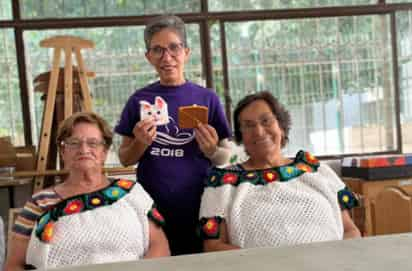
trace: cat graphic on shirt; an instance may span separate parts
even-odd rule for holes
[[[195,136],[194,131],[181,131],[178,126],[176,122],[173,118],[169,116],[168,110],[168,106],[164,99],[160,96],[156,96],[155,99],[154,104],[144,100],[140,101],[140,116],[141,120],[149,118],[154,118],[156,126],[162,126],[163,128],[157,131],[156,137],[154,141],[162,145],[177,145],[179,146],[187,144],[194,140]]]
[[[149,118],[154,118],[155,123],[157,126],[162,125],[167,125],[169,122],[168,108],[167,104],[164,100],[164,99],[159,96],[157,96],[156,95],[154,104],[152,104],[146,101],[140,101],[140,116],[141,120],[143,120]]]

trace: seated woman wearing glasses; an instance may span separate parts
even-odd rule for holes
[[[61,158],[68,173],[63,182],[34,194],[24,207],[13,228],[13,235],[5,270],[22,270],[25,264],[44,269],[69,265],[91,264],[142,259],[169,255],[168,243],[162,230],[163,219],[154,206],[153,200],[138,183],[124,179],[109,179],[103,173],[103,168],[113,136],[111,129],[103,119],[91,112],[75,113],[62,122],[58,132],[57,141]]]
[[[244,97],[238,104],[234,112],[234,122],[235,136],[238,143],[242,142],[249,157],[246,162],[223,169],[216,168],[212,169],[206,182],[206,187],[202,197],[200,213],[200,231],[203,238],[205,251],[212,251],[258,247],[293,245],[317,241],[338,240],[345,238],[359,237],[360,233],[349,216],[348,209],[352,208],[357,202],[350,191],[346,189],[344,184],[328,166],[320,163],[316,158],[307,152],[299,151],[294,159],[289,159],[282,154],[282,149],[286,144],[291,123],[289,112],[268,92],[261,92]]]

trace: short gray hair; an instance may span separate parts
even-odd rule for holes
[[[184,47],[187,47],[186,32],[185,25],[182,19],[174,15],[160,15],[162,16],[157,16],[149,20],[147,24],[144,31],[144,37],[146,48],[149,51],[151,41],[154,35],[159,32],[166,28],[168,28],[175,32],[179,37],[183,43]]]

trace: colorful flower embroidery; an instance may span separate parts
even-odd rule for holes
[[[259,175],[255,172],[246,172],[248,171],[244,172],[242,177],[244,177],[239,180],[239,182],[249,182],[253,184],[257,184],[259,181]]]
[[[132,187],[134,183],[132,181],[126,180],[119,180],[117,183],[118,186],[124,189],[128,190]]]
[[[342,209],[351,209],[360,205],[358,201],[351,191],[350,192],[349,188],[345,187],[345,188],[339,191],[338,192],[338,200]]]
[[[238,177],[236,174],[232,173],[226,173],[223,177],[223,183],[226,184],[234,184],[232,185],[236,184]]]
[[[293,173],[295,169],[292,167],[284,167],[286,168],[286,172],[290,175],[292,175],[292,173]]]
[[[153,217],[159,220],[164,221],[164,218],[163,217],[155,207],[152,211],[153,215]]]
[[[53,236],[54,230],[54,223],[51,221],[45,225],[45,226],[42,233],[41,238],[44,242],[50,242]]]
[[[151,210],[148,213],[148,217],[159,226],[164,226],[165,224],[165,220],[163,216],[160,213],[154,205]]]
[[[246,172],[244,175],[245,179],[252,180],[256,178],[257,178],[257,174],[254,172]]]
[[[210,236],[215,236],[218,230],[218,224],[216,220],[217,219],[211,218],[213,219],[209,219],[203,226],[203,229],[206,234]]]
[[[94,198],[93,198],[90,200],[91,204],[97,206],[95,205],[100,205],[102,202],[100,198],[96,197]]]
[[[78,199],[74,199],[76,200],[69,201],[64,209],[64,213],[67,214],[72,214],[77,213],[83,210],[84,205],[82,201]]]
[[[124,196],[127,193],[124,190],[118,187],[111,187],[107,189],[103,192],[110,200],[116,200]]]
[[[215,239],[219,238],[220,232],[220,224],[223,218],[215,216],[217,217],[205,218],[201,218],[199,228],[200,226],[200,234],[203,239]]]
[[[49,242],[53,236],[54,224],[58,221],[59,217],[70,215],[93,209],[102,206],[110,205],[112,203],[121,198],[128,193],[130,189],[134,186],[135,182],[130,181],[129,185],[125,179],[124,182],[118,181],[113,181],[110,186],[90,194],[82,194],[63,201],[57,204],[52,208],[46,212],[39,218],[35,232],[36,236],[43,242]],[[124,188],[119,187],[124,185]]]
[[[281,176],[282,179],[290,179],[299,175],[303,172],[299,170],[294,166],[283,166],[285,167],[280,167],[279,169]]]
[[[278,173],[276,171],[272,170],[268,170],[268,171],[263,172],[263,176],[264,180],[268,183],[270,183],[276,180],[277,178],[278,180]]]
[[[316,157],[311,154],[308,152],[306,152],[305,155],[306,161],[311,164],[314,165],[318,165],[319,163],[319,162]]]
[[[41,217],[38,223],[37,228],[44,228],[45,226],[49,221],[51,216],[50,213],[46,213],[45,215],[41,216]]]
[[[274,181],[286,182],[308,172],[316,172],[319,166],[319,161],[309,153],[300,150],[296,155],[293,163],[283,166],[277,167],[267,170],[258,170],[250,171],[238,169],[242,167],[236,166],[236,165],[226,169],[218,168],[213,168],[210,173],[208,178],[206,180],[206,187],[217,187],[226,184],[231,184],[236,186],[246,182],[256,185],[265,185]]]
[[[97,207],[103,205],[105,202],[104,198],[101,194],[95,193],[91,195],[88,200],[88,205],[93,207]]]
[[[305,172],[311,172],[314,170],[311,167],[303,163],[298,163],[296,166],[296,168]]]
[[[220,183],[220,179],[219,175],[215,174],[211,174],[207,180],[206,183],[207,186],[215,187],[219,185]]]

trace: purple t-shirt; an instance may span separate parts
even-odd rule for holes
[[[125,136],[134,137],[132,131],[136,123],[148,115],[159,115],[156,140],[147,149],[139,161],[137,173],[138,180],[163,211],[165,216],[174,221],[166,221],[166,223],[187,223],[191,224],[197,221],[201,195],[203,191],[203,183],[211,163],[202,153],[194,137],[194,129],[179,129],[177,122],[178,107],[196,104],[208,107],[208,114],[209,124],[215,128],[220,140],[230,137],[231,132],[220,101],[215,92],[188,81],[182,85],[174,87],[164,86],[157,82],[136,91],[129,99],[121,115],[120,120],[115,128],[116,132]]]

